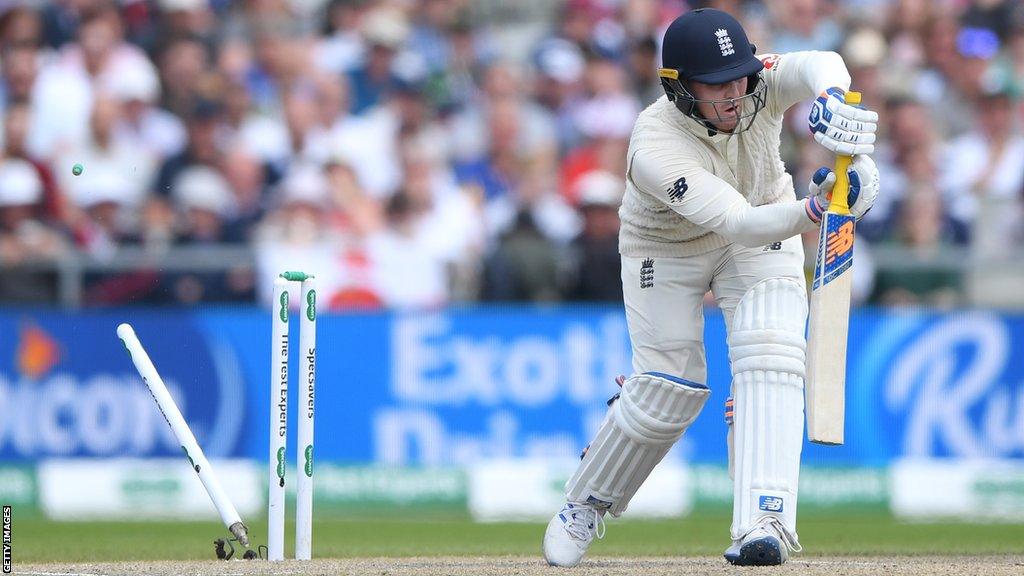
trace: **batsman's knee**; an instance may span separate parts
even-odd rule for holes
[[[793,374],[803,379],[805,371],[806,341],[804,335],[807,313],[806,287],[794,280],[785,278],[774,278],[761,281],[753,286],[744,294],[736,308],[729,337],[729,348],[733,375],[758,369]]]
[[[612,407],[612,414],[620,428],[638,442],[644,443],[661,442],[674,442],[696,418],[702,409],[710,393],[706,385],[693,382],[660,372],[647,372],[627,378],[623,384],[620,399]]]

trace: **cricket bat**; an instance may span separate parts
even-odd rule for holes
[[[807,349],[807,368],[805,388],[808,439],[816,443],[841,446],[844,440],[846,360],[853,264],[853,248],[855,237],[855,217],[850,213],[848,197],[849,189],[848,169],[852,160],[851,156],[837,155],[834,169],[836,178],[830,203],[822,218],[811,293]],[[857,105],[861,100],[861,93],[848,91],[845,96],[846,104]]]

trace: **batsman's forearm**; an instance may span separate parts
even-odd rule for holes
[[[796,235],[815,230],[818,226],[809,216],[805,207],[806,201],[799,201],[753,206],[741,199],[717,216],[700,224],[725,237],[730,241],[749,247],[755,247],[784,240]]]
[[[812,98],[832,87],[839,87],[847,91],[851,83],[851,77],[842,58],[838,53],[829,51],[809,51],[796,53],[790,55],[795,61],[796,75],[805,90],[804,94],[805,98]]]
[[[770,86],[774,86],[775,106],[780,114],[794,104],[815,97],[829,88],[835,86],[847,91],[851,82],[850,75],[841,56],[835,52],[813,51],[802,51],[782,54],[774,75],[765,74]]]

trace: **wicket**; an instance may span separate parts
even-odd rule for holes
[[[289,350],[289,282],[301,282],[300,333],[299,337],[301,373],[297,417],[297,462],[296,542],[295,558],[299,560],[311,560],[312,536],[313,448],[316,348],[316,293],[314,276],[300,272],[286,272],[275,278],[272,314],[270,430],[268,517],[268,560],[275,561],[284,559],[286,443],[287,433]]]
[[[122,323],[117,328],[116,332],[129,354],[132,361],[150,392],[158,407],[182,448],[191,466],[198,476],[221,517],[224,524],[243,546],[249,547],[248,530],[214,472],[197,441],[132,327],[126,323]]]

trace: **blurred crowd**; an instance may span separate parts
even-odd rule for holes
[[[493,0],[10,0],[0,3],[0,151],[0,302],[57,301],[53,270],[35,265],[79,254],[103,264],[131,246],[159,256],[176,247],[244,246],[252,250],[252,261],[224,262],[223,272],[148,269],[93,271],[85,277],[84,304],[247,302],[270,299],[271,277],[290,268],[316,272],[324,308],[427,307],[478,301],[615,301],[621,299],[617,235],[626,146],[637,113],[663,94],[656,76],[664,27],[683,10],[707,5],[738,15],[759,51],[832,50],[842,53],[866,104],[880,113],[881,140],[875,156],[883,174],[880,201],[859,227],[857,299],[861,302],[954,305],[963,299],[962,275],[946,266],[872,266],[871,251],[897,245],[922,262],[960,247],[973,259],[999,260],[1024,243],[1024,157],[1019,90],[1024,79],[1024,11],[1019,0],[769,0],[759,1],[597,0],[503,3]],[[801,194],[811,172],[833,160],[807,136],[805,105],[787,114],[783,155]]]

